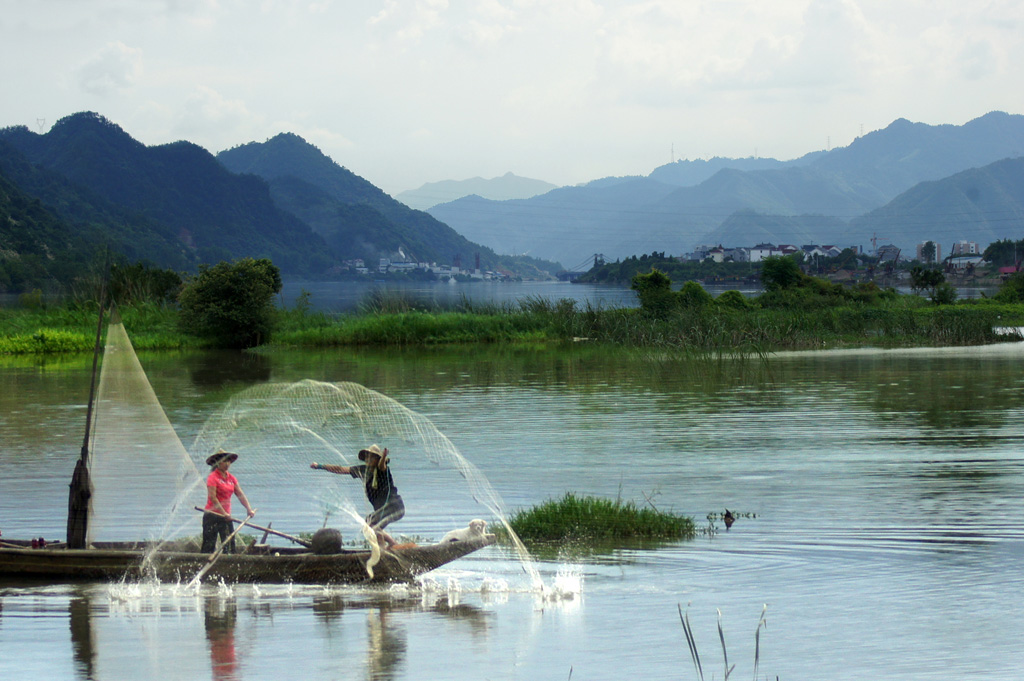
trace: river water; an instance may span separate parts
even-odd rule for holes
[[[680,607],[690,617],[706,678],[725,678],[718,627],[719,610],[734,678],[752,678],[758,620],[765,605],[767,626],[759,631],[758,678],[831,681],[839,679],[1019,679],[1024,677],[1024,370],[1024,343],[981,348],[805,353],[741,362],[695,362],[589,348],[281,351],[270,355],[156,353],[140,357],[161,402],[184,443],[232,395],[255,383],[306,379],[360,382],[427,416],[486,477],[512,511],[573,492],[629,500],[692,516],[703,531],[693,540],[594,553],[548,552],[535,561],[544,589],[501,547],[491,547],[430,574],[418,585],[389,589],[314,586],[137,584],[40,585],[0,582],[0,679],[125,679],[619,679],[630,673],[660,679],[698,679],[680,624]],[[0,358],[0,529],[5,537],[63,537],[68,483],[82,434],[90,360],[77,358],[36,362]],[[403,472],[401,443],[395,443],[394,473],[410,511],[394,529],[427,540],[486,511],[456,502],[454,491]],[[263,519],[286,531],[303,529],[300,515],[290,518],[261,506],[261,488],[293,484],[301,501],[302,477],[265,481],[242,457],[234,467]],[[740,516],[730,530],[706,518],[727,508]]]
[[[379,281],[308,282],[286,281],[277,302],[283,306],[292,306],[303,292],[308,293],[311,307],[328,312],[346,312],[354,310],[372,293],[385,292],[404,296],[442,308],[460,304],[464,301],[478,305],[514,305],[519,301],[530,299],[554,301],[566,299],[575,301],[579,306],[589,305],[606,309],[638,306],[637,294],[625,285],[574,283],[555,281],[502,282],[498,281],[448,282],[395,282]],[[705,288],[714,295],[738,286],[709,284]],[[748,295],[760,293],[759,287],[741,286],[737,289]],[[673,287],[680,288],[684,282],[678,282]]]

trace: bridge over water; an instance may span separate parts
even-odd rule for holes
[[[556,274],[557,278],[562,281],[575,281],[592,269],[602,266],[605,263],[603,254],[593,254],[573,267],[569,269],[561,271]]]

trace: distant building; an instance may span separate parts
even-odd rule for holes
[[[749,250],[749,262],[762,262],[765,258],[777,255],[781,255],[781,251],[778,250],[777,247],[769,243],[763,243],[755,246]]]
[[[706,259],[710,250],[715,246],[712,245],[696,245],[693,252],[689,253],[684,256],[684,260],[695,261],[702,261]]]
[[[998,269],[999,274],[1002,279],[1004,279],[1014,274],[1019,271],[1019,267],[1016,264],[1011,266],[1005,266]]]
[[[803,245],[801,249],[806,259],[817,257],[820,258],[829,257],[833,257],[829,248],[835,248],[833,247],[813,245]]]
[[[877,256],[880,262],[889,262],[898,260],[901,252],[901,249],[894,245],[890,244],[886,244],[877,248]]]
[[[740,247],[738,248],[730,248],[724,249],[724,258],[726,261],[739,262],[749,262],[749,249]]]
[[[977,255],[981,252],[977,243],[972,241],[962,240],[953,244],[951,256],[958,256]]]
[[[959,255],[957,256],[952,256],[946,259],[948,266],[955,271],[963,271],[977,267],[982,261],[981,255]]]

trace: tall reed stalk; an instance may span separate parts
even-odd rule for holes
[[[682,606],[678,603],[677,608],[691,658],[699,679],[704,681],[704,676],[702,664],[693,629],[689,619],[688,610],[684,612]],[[727,681],[735,669],[735,663],[730,665],[722,620],[721,609],[717,609],[717,629],[723,657],[724,671],[723,680]],[[766,617],[767,605],[764,605],[755,631],[755,645],[753,667],[753,680],[757,681],[760,658],[760,636],[762,628],[767,628],[767,621]]]

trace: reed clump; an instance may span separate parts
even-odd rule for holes
[[[529,509],[517,512],[509,518],[509,525],[524,542],[606,542],[610,540],[692,539],[696,534],[695,522],[690,518],[646,507],[639,507],[633,502],[566,493],[561,499],[549,501]]]

